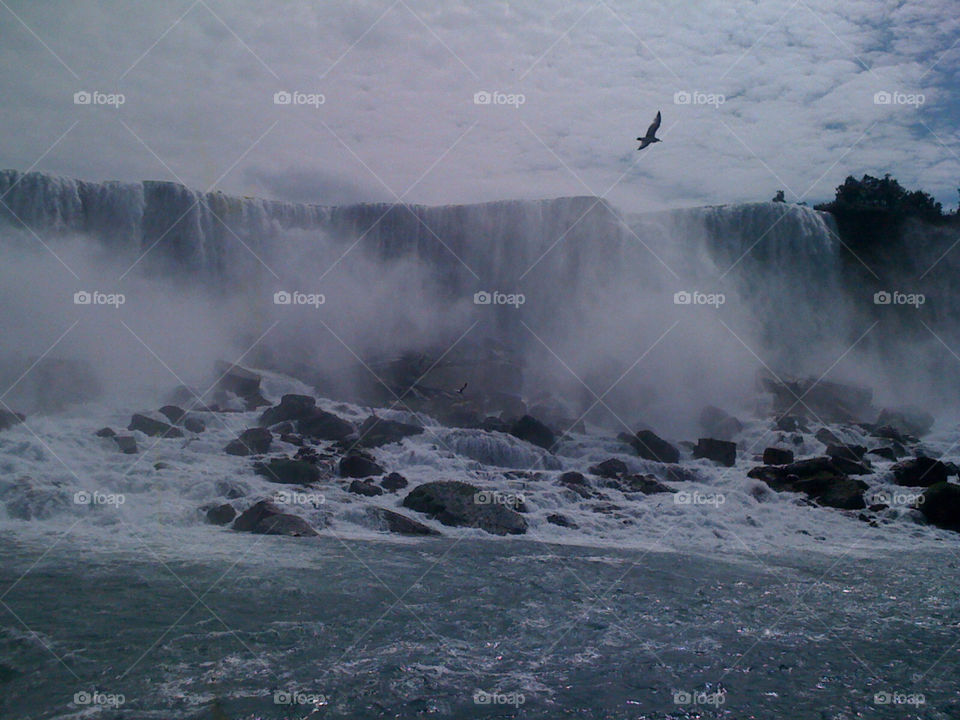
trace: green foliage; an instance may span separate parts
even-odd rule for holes
[[[891,215],[894,221],[907,217],[916,217],[930,221],[941,220],[944,216],[941,204],[930,195],[920,190],[909,191],[902,187],[897,180],[887,174],[881,179],[865,174],[860,181],[850,175],[836,190],[835,199],[829,203],[818,205],[817,209],[831,212],[837,215],[861,212],[880,212]]]

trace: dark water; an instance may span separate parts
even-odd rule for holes
[[[957,584],[959,558],[951,553],[860,558],[807,556],[790,559],[691,556],[548,546],[527,542],[431,540],[412,544],[234,537],[238,552],[198,561],[141,547],[135,552],[80,552],[62,543],[53,548],[0,540],[0,718],[392,718],[441,717],[598,718],[960,718],[960,591]],[[892,703],[877,704],[876,693],[897,693]]]

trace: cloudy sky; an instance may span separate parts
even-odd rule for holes
[[[770,198],[781,187],[789,200],[821,201],[849,174],[890,172],[905,184],[930,190],[952,209],[960,182],[959,21],[955,5],[945,0],[762,0],[753,2],[729,0],[538,0],[476,3],[445,0],[364,0],[267,4],[233,0],[174,0],[150,2],[0,0],[0,52],[5,70],[0,79],[0,167],[41,170],[88,179],[171,179],[202,189],[320,203],[401,199],[428,204],[568,195],[602,195],[624,209],[651,209]],[[635,141],[661,108],[663,142],[637,154]],[[77,92],[91,93],[89,105],[74,103]],[[290,104],[275,103],[276,93],[290,93]]]

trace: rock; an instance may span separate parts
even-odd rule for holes
[[[339,463],[338,467],[338,471],[341,477],[348,478],[363,478],[382,475],[385,473],[385,469],[368,456],[358,453],[352,453],[342,458]]]
[[[481,496],[478,488],[468,483],[457,481],[437,481],[418,486],[411,491],[403,500],[403,506],[426,514],[449,526],[476,527],[494,535],[523,534],[527,529],[527,523],[521,514],[499,503],[487,503],[479,501],[482,496],[485,500],[490,494],[484,492]]]
[[[279,404],[264,411],[259,420],[260,426],[270,426],[286,421],[299,420],[309,417],[315,412],[316,402],[314,398],[306,395],[286,394],[282,396]]]
[[[927,457],[918,457],[896,463],[892,468],[896,483],[901,486],[920,487],[927,487],[937,484],[946,482],[948,478],[948,469],[941,461]]]
[[[499,418],[491,416],[488,416],[481,421],[479,428],[489,432],[501,432],[509,435],[511,424]]]
[[[368,507],[366,511],[368,515],[374,522],[379,530],[392,532],[405,535],[428,536],[440,536],[439,532],[413,519],[399,513],[381,507]]]
[[[877,424],[883,426],[890,426],[907,435],[922,437],[930,431],[934,423],[934,416],[917,406],[908,405],[894,408],[884,408],[878,417]]]
[[[383,494],[385,490],[368,480],[361,480],[357,479],[352,481],[349,486],[348,490],[352,493],[370,497],[379,496]]]
[[[677,491],[661,483],[652,475],[646,475],[634,474],[623,478],[617,481],[618,485],[618,489],[625,493],[642,493],[646,495],[661,493],[673,493]]]
[[[858,461],[862,460],[866,450],[864,446],[844,444],[828,444],[825,454],[830,457],[841,458],[845,458],[849,460]]]
[[[264,477],[269,481],[284,484],[306,485],[318,481],[320,477],[320,471],[314,464],[305,461],[286,458],[275,458],[265,462],[257,463],[254,467],[256,473]]]
[[[298,435],[290,433],[280,434],[280,441],[297,446],[303,446],[304,444],[303,438]]]
[[[314,536],[318,534],[306,521],[299,517],[285,513],[272,502],[268,500],[261,500],[243,513],[237,518],[233,525],[234,530],[251,532],[256,534],[281,535],[300,537]]]
[[[835,445],[842,445],[843,441],[831,430],[825,427],[820,429],[814,434],[815,439],[828,446]]]
[[[244,430],[237,439],[230,441],[225,448],[225,452],[232,455],[241,456],[264,454],[269,452],[272,441],[272,433],[266,428],[259,427]]]
[[[758,466],[748,472],[748,477],[762,480],[774,490],[778,492],[794,492],[803,493],[821,505],[843,509],[858,510],[866,507],[862,493],[868,486],[863,481],[851,479],[841,472],[835,463],[835,459],[825,456],[800,461],[781,466]]]
[[[116,436],[116,432],[112,428],[108,427],[103,427],[94,434],[98,437],[104,438],[108,438]],[[2,414],[1,410],[0,414]],[[2,424],[1,420],[0,424]]]
[[[665,463],[677,463],[680,459],[680,454],[678,449],[649,430],[641,430],[636,432],[630,443],[640,458]]]
[[[923,493],[922,502],[917,505],[919,509],[929,522],[941,528],[957,531],[960,531],[960,486],[946,482],[941,482],[930,486]]]
[[[218,494],[229,499],[237,499],[246,496],[249,492],[249,488],[242,484],[232,481],[221,480],[216,483],[216,489]]]
[[[574,522],[561,514],[551,514],[546,517],[547,522],[558,526],[573,529],[578,529],[579,526]]]
[[[112,437],[116,443],[119,450],[125,454],[136,454],[138,451],[137,443],[133,436],[115,436]]]
[[[743,425],[739,420],[723,410],[714,406],[708,405],[701,411],[699,422],[701,429],[709,436],[720,440],[729,441],[742,431]]]
[[[734,467],[736,460],[736,454],[737,448],[735,443],[711,438],[700,438],[697,445],[694,449],[693,454],[694,458],[707,458],[728,467]]]
[[[174,405],[165,405],[159,409],[159,413],[163,415],[168,419],[170,423],[175,425],[180,423],[185,414],[185,411],[179,407]]]
[[[157,418],[145,413],[138,413],[133,415],[130,423],[127,429],[131,431],[139,431],[149,436],[156,437],[165,437],[172,438],[183,437],[183,432],[179,429]]]
[[[805,432],[809,431],[805,420],[799,416],[791,415],[782,415],[775,420],[774,427],[777,430],[791,433],[800,431]]]
[[[215,387],[220,391],[227,391],[243,399],[247,410],[254,410],[259,407],[270,404],[261,394],[260,386],[261,380],[260,375],[240,366],[222,361],[215,364],[215,372],[219,378]]]
[[[867,451],[867,454],[872,454],[887,460],[894,461],[896,460],[897,456],[894,450],[889,447],[880,447]]]
[[[401,475],[395,472],[391,472],[382,479],[380,483],[383,488],[391,492],[393,492],[407,487],[408,481]]]
[[[226,525],[233,521],[236,516],[236,511],[231,504],[225,503],[212,508],[207,511],[206,516],[207,521],[212,524],[221,526]]]
[[[154,469],[158,471],[169,469],[169,464],[161,461],[154,463]]]
[[[199,434],[206,430],[206,425],[204,421],[193,416],[188,416],[183,422],[183,427],[190,432]]]
[[[301,446],[297,451],[294,457],[295,460],[301,460],[309,462],[316,465],[320,459],[318,452],[314,448],[307,446]]]
[[[316,408],[309,416],[301,419],[297,423],[297,430],[302,436],[331,441],[344,441],[355,434],[356,429],[353,424],[333,414]]]
[[[793,413],[804,415],[809,414],[823,422],[853,422],[874,416],[876,410],[871,406],[873,392],[870,388],[809,377],[805,378],[778,377],[766,370],[761,370],[757,375],[758,385],[773,396],[773,412],[778,415]]]
[[[895,427],[888,425],[882,425],[874,429],[870,434],[875,437],[892,440],[899,444],[909,443],[911,439]]]
[[[845,455],[840,455],[832,457],[835,466],[843,473],[847,475],[859,475],[872,474],[874,469],[864,462],[860,462],[851,459]]]
[[[552,430],[531,415],[524,415],[511,426],[509,433],[515,437],[531,443],[547,450],[551,450],[555,443],[555,436]]]
[[[25,421],[25,416],[21,413],[16,413],[0,407],[0,431],[7,429],[15,425],[20,424]]]
[[[425,431],[421,426],[370,416],[360,425],[358,444],[364,447],[373,448],[401,441],[405,438],[421,434]]]
[[[590,473],[605,478],[617,478],[626,475],[629,471],[627,465],[619,459],[612,458],[602,462],[588,469]]]
[[[585,477],[582,473],[575,471],[564,472],[558,479],[558,482],[564,484],[587,485]]]
[[[792,463],[794,460],[794,454],[791,450],[769,447],[764,450],[763,457],[763,463],[766,465],[783,465]]]

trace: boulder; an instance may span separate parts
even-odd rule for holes
[[[737,447],[735,443],[717,439],[709,438],[699,438],[696,446],[693,451],[694,458],[704,458],[712,460],[728,467],[734,467],[736,460]]]
[[[868,450],[866,454],[872,454],[890,461],[894,461],[897,459],[897,455],[893,448],[887,447],[881,447],[870,450]]]
[[[229,442],[225,448],[225,452],[232,455],[241,456],[264,454],[269,452],[272,441],[272,435],[270,431],[265,428],[250,428],[243,431],[238,438]]]
[[[918,504],[918,508],[930,523],[942,528],[960,532],[960,485],[945,482],[941,482],[930,486],[923,492],[923,502]]]
[[[360,425],[358,444],[364,447],[373,448],[402,441],[404,438],[422,434],[425,429],[421,426],[370,416]]]
[[[619,490],[624,493],[641,493],[647,495],[661,493],[672,493],[676,491],[660,482],[652,475],[635,474],[607,481],[603,486]]]
[[[382,475],[385,473],[385,469],[368,456],[358,453],[351,453],[340,460],[338,467],[338,471],[341,477],[348,478],[363,478]]]
[[[509,435],[511,424],[497,417],[489,416],[480,421],[479,428],[488,432],[501,432]]]
[[[158,412],[167,418],[170,423],[175,425],[180,423],[186,412],[181,408],[175,405],[165,405],[160,408]]]
[[[226,525],[233,521],[236,516],[236,511],[232,505],[228,503],[224,503],[208,510],[206,516],[207,522],[217,525]]]
[[[893,441],[899,444],[909,444],[912,439],[892,425],[882,425],[875,428],[870,432],[873,437],[887,439]]]
[[[577,529],[579,526],[574,522],[562,514],[551,514],[546,517],[547,522],[558,526],[573,529]]]
[[[300,447],[304,445],[303,439],[298,435],[291,433],[285,433],[281,434],[279,439],[283,442],[296,446]]]
[[[121,453],[128,454],[136,454],[138,451],[137,443],[133,436],[115,436],[112,437]]]
[[[742,431],[743,425],[739,420],[723,410],[708,404],[701,412],[699,419],[700,427],[708,436],[722,440],[729,441]]]
[[[297,430],[302,436],[331,441],[345,441],[356,433],[356,429],[353,424],[331,413],[316,408],[310,415],[297,421]]]
[[[582,473],[575,471],[564,472],[558,479],[558,482],[563,484],[584,485],[588,485],[585,477]]]
[[[254,467],[256,473],[269,481],[282,484],[306,485],[318,481],[320,477],[320,471],[314,464],[306,461],[286,458],[273,458],[266,462],[257,463]]]
[[[348,490],[352,493],[370,497],[383,495],[384,491],[382,488],[376,485],[371,481],[367,480],[361,480],[357,479],[352,481],[349,486]]]
[[[769,447],[764,450],[763,457],[763,463],[766,465],[783,465],[792,463],[794,460],[794,454],[792,450]]]
[[[677,463],[680,459],[680,454],[678,449],[649,430],[639,430],[632,438],[630,444],[638,455],[643,459],[665,463]]]
[[[116,437],[116,432],[112,428],[108,427],[104,427],[97,431],[96,431],[95,435],[98,437],[105,438]]]
[[[379,507],[367,507],[366,512],[378,530],[391,532],[404,535],[427,536],[440,536],[439,532],[413,519],[394,511]]]
[[[314,536],[318,534],[306,521],[299,517],[285,513],[269,500],[261,500],[243,513],[237,518],[233,525],[234,530],[251,532],[256,534],[281,535],[300,537]]]
[[[851,459],[846,455],[831,456],[835,466],[843,473],[849,475],[864,475],[873,473],[873,469],[866,461],[860,462]]]
[[[794,433],[799,431],[804,432],[809,432],[805,419],[795,415],[783,415],[775,419],[774,424],[774,429],[784,432]]]
[[[866,447],[858,445],[842,444],[829,444],[826,449],[825,454],[830,457],[839,458],[843,458],[858,462],[862,460],[866,451]]]
[[[792,492],[803,493],[821,505],[843,509],[862,509],[867,506],[862,495],[868,486],[862,481],[849,478],[835,465],[835,459],[826,456],[799,461],[781,466],[758,466],[748,472],[748,477],[762,480],[774,490],[778,492]]]
[[[934,423],[934,416],[917,406],[908,405],[899,407],[882,409],[876,424],[883,426],[890,426],[907,435],[918,437],[922,437],[930,431]]]
[[[802,378],[777,376],[766,370],[760,370],[757,375],[758,384],[762,390],[773,396],[773,412],[778,415],[788,414],[809,415],[824,422],[852,422],[872,417],[876,412],[872,405],[872,390],[866,387],[830,381],[812,377]]]
[[[521,514],[499,503],[489,503],[477,501],[481,497],[486,498],[488,494],[481,494],[478,488],[468,483],[457,481],[437,481],[418,486],[411,491],[403,500],[404,507],[426,514],[449,526],[476,527],[494,535],[523,534],[527,529],[527,523]]]
[[[549,450],[555,445],[555,436],[552,430],[531,415],[525,415],[510,426],[509,434],[520,439],[531,443],[545,449]]]
[[[408,481],[401,475],[395,472],[391,472],[382,479],[380,483],[382,487],[388,491],[393,492],[407,487]]]
[[[188,415],[183,421],[182,426],[190,432],[199,434],[206,430],[206,425],[204,421],[192,415]]]
[[[627,465],[622,461],[616,458],[612,458],[602,462],[595,466],[589,468],[589,473],[606,478],[617,478],[626,475],[629,471]]]
[[[259,420],[260,426],[270,426],[287,421],[300,420],[311,416],[314,412],[316,405],[316,400],[312,396],[293,394],[286,394],[282,396],[279,404],[264,411]]]
[[[183,432],[178,428],[174,427],[167,422],[147,413],[138,413],[133,415],[130,423],[127,429],[131,431],[139,431],[149,436],[174,438],[183,437]]]
[[[0,407],[0,431],[4,430],[21,423],[25,420],[25,416],[21,413],[16,413]]]
[[[949,474],[946,465],[938,460],[927,457],[918,457],[899,462],[891,467],[897,484],[902,486],[919,487],[927,487],[937,484],[946,482]]]
[[[827,446],[838,445],[842,445],[843,441],[831,430],[829,428],[823,427],[816,432],[814,436],[817,440]]]
[[[259,374],[235,364],[220,361],[215,364],[215,371],[218,377],[216,389],[229,392],[245,400],[249,411],[270,403],[262,397],[260,388],[261,378]]]

